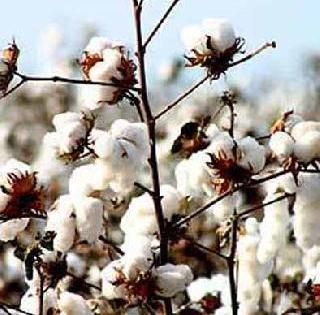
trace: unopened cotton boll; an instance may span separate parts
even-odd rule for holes
[[[299,160],[300,161],[307,163],[311,161],[316,158],[320,157],[320,131],[310,131],[312,132],[307,132],[304,136],[296,140],[294,148],[294,154]]]
[[[58,304],[59,310],[60,308],[61,315],[91,315],[93,314],[90,310],[86,304],[86,302],[82,296],[69,292],[62,292],[59,297]]]
[[[75,207],[76,220],[77,230],[78,231],[80,240],[86,241],[89,243],[95,242],[102,233],[103,229],[103,202],[99,199],[91,197],[87,197],[82,199]]]
[[[202,26],[206,36],[210,36],[211,45],[220,52],[222,53],[233,46],[234,46],[236,39],[235,33],[233,27],[230,22],[225,19],[206,19],[202,22]]]
[[[294,140],[288,133],[284,132],[276,132],[271,136],[269,144],[270,148],[275,155],[279,158],[284,158],[289,157],[292,153],[293,155],[294,145],[295,145]]]
[[[23,219],[15,219],[11,220],[1,223],[0,228],[0,240],[4,242],[7,242],[15,239],[19,233],[23,231],[27,226],[30,220],[31,219],[25,218]]]
[[[46,227],[46,231],[55,231],[56,235],[53,241],[54,250],[64,253],[68,251],[72,246],[74,241],[75,233],[75,226],[74,209],[72,201],[69,195],[64,195],[59,198],[57,202],[54,210],[48,213],[48,218]]]
[[[185,265],[178,265],[166,264],[155,269],[154,274],[155,279],[157,288],[156,292],[159,296],[166,297],[171,297],[175,296],[178,292],[183,292],[193,279],[193,275],[191,270],[189,266]]]

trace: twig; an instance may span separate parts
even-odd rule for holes
[[[88,282],[81,278],[80,278],[73,274],[69,272],[67,272],[66,275],[67,275],[74,279],[79,280],[85,285],[88,287],[89,287],[101,292],[102,291],[101,287],[95,285]]]
[[[208,75],[206,75],[206,76],[182,94],[174,101],[168,105],[156,115],[155,116],[156,121],[158,119],[169,111],[177,105],[183,100],[191,94],[197,89],[211,77]]]
[[[10,309],[11,309],[26,315],[35,315],[33,314],[22,310],[17,306],[11,305],[4,302],[1,302],[0,300],[0,306],[2,306],[6,308],[7,310]]]
[[[188,90],[180,96],[174,101],[168,105],[161,111],[155,116],[155,119],[158,119],[165,114],[174,107],[178,105],[181,101],[187,97],[192,93],[207,80],[211,77],[208,73],[205,77]],[[241,59],[231,63],[228,66],[228,68],[231,68],[240,64],[254,57],[260,53],[264,50],[270,47],[276,48],[276,44],[273,40],[273,42],[268,42],[263,45],[254,51],[250,53]]]
[[[237,215],[238,218],[242,218],[255,211],[259,209],[263,208],[267,206],[275,203],[284,199],[291,197],[295,195],[294,193],[290,194],[291,193],[284,193],[283,195],[276,198],[268,202],[259,204],[259,205],[252,207],[241,212],[237,214]]]
[[[0,98],[1,99],[7,96],[16,90],[24,84],[23,83],[36,81],[37,82],[44,82],[63,83],[79,85],[92,85],[111,86],[118,87],[116,88],[130,90],[138,92],[140,91],[140,88],[136,87],[129,86],[125,86],[115,83],[111,83],[100,81],[93,81],[67,78],[58,76],[43,77],[39,76],[31,76],[22,74],[18,72],[13,73],[19,77],[20,77],[21,81],[11,89],[3,94]]]
[[[274,41],[270,42],[268,42],[264,44],[258,48],[256,49],[252,52],[248,54],[244,57],[236,61],[229,64],[229,68],[236,66],[242,63],[251,59],[257,55],[259,54],[266,49],[270,47],[272,48],[276,48],[276,42]]]
[[[232,304],[232,313],[233,315],[237,315],[238,313],[237,289],[234,272],[235,258],[237,247],[237,237],[238,223],[238,219],[236,210],[235,208],[234,215],[232,222],[232,227],[231,246],[230,253],[227,260],[228,269],[229,277],[230,293]]]
[[[154,191],[153,191],[145,186],[138,182],[134,182],[134,185],[139,188],[145,192],[146,192],[150,195],[152,196],[154,195]]]
[[[110,241],[106,238],[104,236],[100,235],[99,237],[99,241],[100,240],[104,243],[112,247],[115,251],[116,252],[120,255],[123,256],[124,254],[123,250],[117,246],[115,245]]]
[[[289,170],[282,170],[278,172],[265,177],[263,177],[259,179],[251,179],[250,183],[240,185],[235,188],[220,195],[214,199],[198,209],[188,215],[173,225],[172,228],[175,228],[180,226],[188,222],[195,217],[199,215],[215,204],[227,197],[240,190],[244,188],[245,188],[257,185],[269,180],[283,175],[289,173]]]
[[[39,315],[43,315],[44,311],[44,276],[40,270],[41,266],[38,266],[37,269],[39,276],[40,280],[40,284],[39,301]]]
[[[269,134],[267,135],[261,136],[254,138],[258,141],[265,140],[270,138],[271,136],[271,134]]]
[[[207,247],[197,242],[190,237],[183,235],[181,235],[181,239],[182,238],[186,240],[192,245],[195,247],[196,247],[211,254],[213,254],[223,259],[228,259],[228,257],[213,249]]]
[[[144,52],[147,46],[151,41],[156,34],[160,29],[163,24],[166,20],[174,8],[179,2],[181,0],[173,0],[172,4],[169,7],[163,16],[147,38],[144,44],[143,43],[143,48]],[[142,2],[144,0],[140,1]]]

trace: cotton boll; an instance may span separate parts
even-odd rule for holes
[[[313,131],[309,132],[308,132],[302,137],[297,139],[295,143],[294,150],[294,155],[301,161],[307,163],[316,158],[320,157],[320,131]]]
[[[4,242],[7,242],[15,239],[19,233],[23,231],[27,226],[29,222],[30,219],[26,218],[22,219],[15,219],[11,220],[1,223],[0,228],[0,240]]]
[[[146,124],[142,123],[131,123],[128,121],[123,119],[119,119],[114,121],[110,129],[111,136],[117,139],[123,139],[127,140],[137,146],[144,156],[149,150],[147,128]]]
[[[199,152],[191,155],[189,159],[183,160],[177,164],[175,171],[175,175],[177,183],[177,188],[180,193],[185,196],[200,197],[206,195],[211,196],[214,194],[214,190],[211,184],[211,178],[206,163],[211,161],[209,155],[203,152]]]
[[[80,121],[82,117],[81,114],[73,112],[66,112],[62,113],[55,115],[52,121],[53,124],[56,130],[63,129],[65,128],[67,124],[76,122]]]
[[[95,242],[102,233],[103,227],[103,202],[96,198],[88,197],[82,199],[75,207],[76,220],[77,230],[78,231],[80,240],[84,240],[90,243]]]
[[[61,315],[89,315],[93,314],[89,309],[85,301],[82,296],[69,292],[62,292],[59,297],[58,304],[58,306],[61,312]]]
[[[92,111],[98,110],[103,107],[104,104],[107,103],[111,102],[114,98],[114,94],[117,90],[117,88],[113,86],[91,85],[84,85],[79,91],[79,100],[81,104],[82,107]],[[97,81],[102,81],[100,80],[94,80]]]
[[[154,275],[156,282],[157,290],[157,294],[163,297],[173,297],[178,293],[184,291],[189,284],[190,284],[193,279],[193,275],[191,269],[186,265],[178,265],[166,264],[155,269]]]
[[[161,200],[164,216],[169,220],[171,219],[174,214],[179,213],[179,211],[181,207],[181,203],[183,198],[181,194],[179,193],[177,189],[172,186],[168,185],[161,185],[160,189],[160,193],[163,197]]]
[[[119,272],[122,268],[122,264],[121,260],[115,260],[110,263],[103,269],[101,273],[102,285],[102,294],[105,298],[109,300],[118,299],[125,299],[126,295],[126,292],[124,284],[116,285],[115,284],[119,276]]]
[[[69,252],[66,257],[67,267],[68,265],[68,271],[72,273],[74,275],[78,277],[82,277],[85,274],[86,270],[86,262],[78,255],[72,252]]]
[[[102,131],[97,134],[95,138],[94,149],[95,153],[97,154],[99,158],[105,159],[109,159],[112,155],[113,151],[113,147],[115,146],[115,140],[110,133],[103,131]]]
[[[201,27],[195,25],[193,26],[186,27],[182,30],[181,37],[183,42],[187,49],[191,51],[191,50],[195,50],[200,53],[205,54],[209,54],[209,49],[207,48],[206,41],[206,37]]]
[[[228,196],[217,203],[210,207],[209,211],[211,211],[217,222],[221,223],[230,217],[233,213],[239,202],[240,198],[238,193],[235,193],[230,196]]]
[[[266,263],[274,258],[279,250],[286,245],[286,241],[289,233],[288,229],[288,225],[290,218],[288,209],[289,207],[288,200],[289,199],[285,198],[270,205],[265,208],[263,221],[261,222],[260,229],[261,239],[258,248],[257,253],[257,257],[260,263]],[[266,196],[264,203],[269,202],[282,195],[280,194],[274,194]]]
[[[89,53],[92,54],[97,54],[102,55],[102,53],[105,49],[113,47],[112,46],[112,42],[106,38],[104,37],[103,37],[96,36],[92,37],[86,47],[85,47],[84,51]]]
[[[289,157],[292,153],[293,155],[294,145],[294,140],[288,133],[284,132],[276,132],[271,136],[269,144],[270,148],[275,155],[280,158],[284,158]]]
[[[145,272],[149,270],[152,263],[152,259],[149,259],[140,253],[138,253],[131,255],[127,255],[127,254],[121,257],[121,262],[123,267],[122,270],[123,273],[129,281],[134,281],[139,275],[140,274]]]
[[[295,140],[302,139],[307,133],[312,132],[320,132],[320,124],[319,122],[311,121],[304,121],[300,122],[295,125],[294,126],[291,131],[291,135]]]
[[[235,159],[234,152],[234,148],[235,144],[233,139],[228,133],[224,132],[214,138],[208,147],[207,146],[206,152],[212,153],[218,157],[220,155],[227,159]]]
[[[199,278],[190,283],[187,289],[188,295],[191,301],[196,302],[200,301],[203,297],[209,293],[213,293],[211,291],[211,286],[212,282],[211,279],[205,278]]]
[[[254,138],[250,137],[246,137],[242,139],[238,142],[238,147],[241,153],[241,159],[236,163],[239,165],[247,169],[252,171],[253,173],[257,173],[262,170],[265,164],[266,159],[265,155],[265,151],[264,147],[257,142]]]
[[[39,314],[39,296],[29,289],[23,296],[20,303],[20,309],[25,312],[27,312],[33,314]],[[43,314],[47,314],[49,310],[53,310],[57,308],[57,296],[55,291],[51,288],[50,288],[44,292],[43,301]]]
[[[202,23],[203,29],[206,35],[206,36],[210,36],[211,41],[211,45],[220,52],[222,53],[233,46],[234,46],[236,39],[235,33],[233,27],[227,20],[223,19],[205,19]]]
[[[281,176],[279,176],[264,183],[264,187],[265,189],[268,194],[276,193],[280,191],[282,191],[292,194],[290,193],[295,193],[297,189],[297,186],[292,175],[293,174],[288,173]]]
[[[55,250],[64,253],[68,251],[72,247],[75,235],[75,227],[74,210],[72,201],[69,195],[65,195],[60,197],[58,201],[54,210],[48,213],[48,218],[46,227],[46,231],[55,231],[56,235],[53,242],[53,246]]]
[[[217,136],[221,134],[221,132],[217,126],[216,124],[210,124],[207,129],[206,131],[206,135],[212,140],[213,139]]]
[[[151,249],[152,245],[152,238],[148,236],[136,234],[132,235],[130,234],[126,234],[125,237],[123,244],[121,246],[122,251],[124,251],[126,255],[130,256],[131,255],[138,255],[138,254],[147,258],[147,259],[151,259],[153,256]]]

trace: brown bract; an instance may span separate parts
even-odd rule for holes
[[[104,59],[97,53],[93,54],[89,54],[91,53],[85,51],[79,63],[81,65],[83,74],[84,74],[85,79],[90,80],[90,78],[89,73],[91,68],[98,62],[102,61]]]
[[[199,66],[207,68],[208,73],[212,79],[217,79],[229,68],[230,64],[233,60],[234,54],[241,53],[244,45],[244,39],[239,37],[235,41],[234,45],[227,49],[223,52],[219,51],[216,47],[212,46],[211,41],[211,37],[207,35],[207,40],[206,44],[209,51],[209,53],[204,54],[194,49],[191,52],[194,54],[191,56],[185,56],[188,62],[186,66],[189,67]]]
[[[17,62],[19,55],[19,49],[14,40],[13,43],[9,45],[9,47],[1,51],[1,61],[5,63],[8,67],[8,71],[7,72],[0,75],[0,92],[4,94],[8,89],[8,87],[13,78],[14,74],[14,73],[17,69]]]
[[[211,181],[216,191],[220,194],[222,194],[234,188],[236,184],[240,183],[244,183],[248,182],[253,172],[238,165],[236,157],[232,158],[228,157],[226,153],[222,150],[220,150],[217,155],[210,153],[211,161],[207,164],[212,171],[213,172],[212,181]],[[233,154],[236,155],[237,153]]]
[[[291,111],[285,112],[272,126],[270,130],[272,135],[273,134],[276,132],[283,131],[281,132],[285,131],[285,124],[287,120],[294,112],[292,109]]]
[[[6,194],[10,195],[10,198],[5,208],[1,213],[1,217],[8,219],[13,219],[30,216],[30,217],[40,215],[44,216],[46,214],[45,207],[45,197],[44,188],[37,184],[36,172],[30,173],[26,172],[18,174],[14,173],[9,173],[7,176],[9,187],[1,186],[1,190]]]

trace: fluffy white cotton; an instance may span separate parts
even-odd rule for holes
[[[74,209],[72,201],[69,195],[64,195],[59,198],[55,206],[54,210],[48,213],[48,218],[46,228],[47,231],[55,231],[56,233],[53,243],[54,250],[64,253],[68,251],[72,246],[74,241],[76,224],[74,216]]]
[[[89,127],[88,122],[81,114],[70,112],[64,112],[66,113],[57,114],[53,119],[53,124],[55,127],[56,131],[47,133],[44,138],[44,144],[50,148],[54,149],[59,157],[65,154],[69,154],[78,148],[79,144],[82,140],[86,138],[87,132]]]
[[[103,51],[108,48],[111,48],[112,46],[112,42],[108,39],[104,37],[94,36],[89,41],[89,42],[85,48],[84,51],[89,53],[92,54],[97,54],[102,55]]]
[[[23,296],[20,303],[20,309],[25,312],[27,312],[33,314],[39,314],[39,296],[29,289]],[[47,314],[47,313],[50,309],[54,311],[57,307],[57,295],[54,289],[50,288],[44,292],[43,303],[43,314]]]
[[[211,41],[211,45],[220,52],[222,53],[233,46],[234,46],[236,39],[235,32],[230,22],[225,19],[217,19],[219,18],[214,19],[206,19],[202,22],[202,26],[206,36],[210,36]]]
[[[283,248],[286,244],[289,232],[288,227],[290,218],[288,208],[289,208],[288,199],[286,198],[265,207],[264,212],[264,217],[261,223],[260,228],[261,239],[258,248],[257,253],[257,257],[260,263],[264,264],[276,257],[277,252]],[[281,196],[279,192],[278,194],[270,194],[264,199],[264,203],[269,202]]]
[[[252,171],[252,173],[257,173],[262,170],[265,164],[266,159],[265,155],[265,151],[264,147],[257,142],[254,138],[250,137],[245,137],[238,142],[238,147],[241,153],[241,157],[238,161],[237,164],[247,169]]]
[[[68,271],[78,277],[82,277],[85,274],[86,270],[86,261],[83,259],[78,255],[72,252],[69,252],[66,256],[66,260],[68,268]]]
[[[312,174],[304,174],[300,179],[300,185],[297,190],[295,203],[294,206],[294,219],[293,217],[294,234],[296,238],[296,242],[298,246],[304,250],[306,250],[314,246],[320,246],[320,231],[317,224],[320,213],[319,200],[320,196],[318,190],[320,184],[320,180],[319,176]]]
[[[320,124],[319,122],[311,121],[302,121],[294,125],[291,131],[291,136],[295,139],[297,140],[303,138],[307,133],[312,132],[320,132]]]
[[[82,296],[69,292],[62,292],[59,297],[58,304],[58,306],[61,312],[61,315],[92,315],[93,313],[91,312],[86,304],[86,302]]]
[[[158,228],[155,213],[153,200],[149,194],[146,193],[136,198],[133,198],[126,213],[122,218],[121,223],[121,229],[127,234],[134,234],[151,235],[155,233]],[[181,205],[182,197],[180,193],[173,187],[168,185],[162,185],[160,188],[161,196],[163,197],[161,201],[163,208],[163,213],[166,219],[170,221],[172,217],[175,213],[179,213]]]
[[[279,158],[284,158],[289,157],[292,153],[293,155],[294,145],[294,140],[288,133],[284,132],[276,132],[271,136],[269,144],[270,148],[275,155]]]
[[[306,132],[304,136],[300,138],[296,139],[295,145],[294,148],[294,154],[299,160],[299,161],[307,163],[311,161],[315,158],[319,158],[320,156],[320,131],[309,131],[311,132]]]
[[[185,196],[200,197],[206,195],[212,196],[213,190],[211,183],[211,179],[209,171],[206,163],[210,162],[210,157],[204,152],[198,152],[193,154],[187,159],[183,160],[177,164],[175,171],[175,175],[177,184],[177,188],[179,192]]]
[[[82,199],[75,207],[76,222],[78,234],[79,234],[80,241],[86,241],[92,243],[96,241],[103,231],[103,202],[96,198],[91,197],[87,197]]]
[[[4,242],[10,241],[15,239],[19,233],[23,231],[27,226],[28,224],[30,219],[26,218],[22,219],[15,219],[8,221],[0,223],[0,240]]]
[[[215,52],[222,54],[229,48],[233,47],[235,44],[236,38],[234,30],[231,24],[227,20],[223,19],[205,19],[201,26],[196,25],[187,27],[183,30],[181,35],[184,43],[187,49],[191,51],[194,50],[201,54],[209,55],[213,52],[209,48],[207,44],[208,38],[210,38],[210,43]]]
[[[185,265],[177,265],[167,264],[154,269],[154,275],[155,279],[157,288],[156,293],[163,297],[171,297],[175,296],[178,292],[183,292],[193,279],[193,275],[191,270],[189,266]]]

